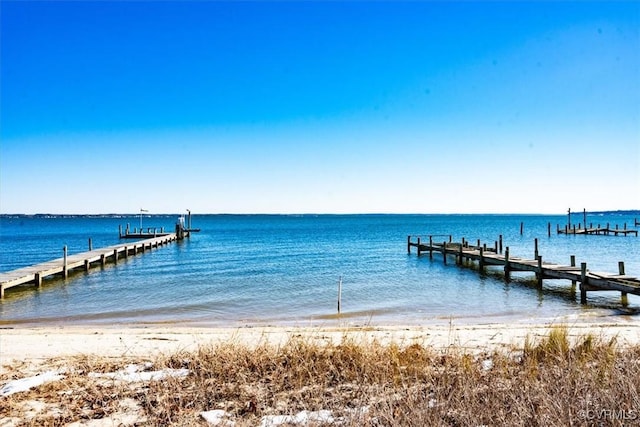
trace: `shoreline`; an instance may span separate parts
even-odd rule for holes
[[[533,342],[547,335],[555,327],[567,327],[569,338],[574,340],[590,335],[597,339],[608,340],[615,339],[619,345],[627,346],[640,344],[640,322],[633,321],[623,322],[560,322],[529,324],[488,323],[484,324],[414,325],[323,326],[318,327],[308,326],[205,327],[182,324],[115,326],[83,326],[6,327],[0,328],[0,373],[11,371],[16,364],[25,364],[36,367],[54,359],[93,355],[116,359],[137,359],[152,360],[158,356],[172,354],[183,351],[195,351],[201,346],[212,346],[229,343],[250,347],[256,347],[261,345],[282,346],[293,339],[310,340],[315,343],[339,344],[346,339],[359,343],[376,342],[385,345],[393,343],[402,346],[416,344],[442,350],[452,347],[471,353],[489,352],[495,350],[511,351],[523,348],[527,338]]]

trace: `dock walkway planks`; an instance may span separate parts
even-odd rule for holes
[[[103,267],[107,261],[117,263],[118,258],[127,257],[149,249],[164,245],[177,240],[177,236],[174,232],[128,244],[119,244],[72,255],[7,272],[0,273],[0,298],[4,298],[4,293],[6,289],[28,283],[33,283],[37,286],[41,286],[43,278],[59,274],[66,278],[70,271],[81,268],[86,271],[98,265]]]
[[[504,254],[500,254],[495,251],[488,251],[483,247],[457,243],[433,243],[431,237],[429,243],[421,243],[419,237],[415,243],[408,235],[407,244],[407,249],[410,254],[412,246],[417,249],[418,257],[421,253],[428,252],[431,258],[434,252],[441,253],[446,264],[447,256],[454,256],[459,265],[464,260],[477,262],[480,270],[484,271],[485,266],[500,266],[504,269],[506,281],[510,279],[510,272],[516,271],[535,272],[540,288],[544,279],[561,279],[570,280],[574,283],[580,282],[581,303],[586,303],[586,291],[621,291],[624,304],[627,294],[640,295],[640,279],[624,274],[624,264],[619,262],[619,273],[601,273],[588,271],[586,262],[576,267],[543,262],[541,255],[535,259],[526,259],[509,256],[509,247],[505,248]]]

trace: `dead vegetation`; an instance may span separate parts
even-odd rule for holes
[[[0,398],[0,426],[100,425],[94,421],[102,418],[107,425],[195,426],[208,424],[199,414],[216,409],[225,410],[225,418],[219,425],[258,426],[270,415],[292,415],[304,411],[330,411],[332,418],[307,423],[313,425],[330,423],[349,426],[436,425],[467,426],[498,425],[530,426],[565,425],[627,425],[640,422],[640,346],[619,347],[614,340],[603,341],[587,335],[571,346],[566,327],[557,327],[539,342],[526,341],[523,348],[472,354],[453,348],[437,350],[415,344],[407,346],[360,343],[347,337],[337,346],[294,337],[283,347],[264,345],[252,348],[233,343],[201,348],[195,352],[182,352],[155,360],[106,360],[94,356],[50,362],[65,370],[64,380],[44,384],[32,390]],[[116,372],[131,362],[148,364],[145,369],[188,369],[188,376],[131,382],[92,376],[87,374]],[[0,377],[0,385],[25,376],[24,367],[16,367],[11,374]]]

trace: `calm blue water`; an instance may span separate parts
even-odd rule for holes
[[[0,304],[0,323],[58,324],[186,322],[217,326],[260,325],[411,324],[459,322],[530,322],[584,318],[634,319],[640,308],[640,298],[629,295],[629,307],[621,307],[619,292],[589,292],[589,305],[581,306],[567,281],[546,281],[543,291],[537,290],[532,274],[518,273],[508,284],[499,272],[480,275],[474,269],[457,267],[452,260],[445,266],[440,257],[408,255],[406,248],[407,235],[452,234],[454,241],[480,239],[491,246],[501,233],[513,256],[533,258],[535,237],[539,239],[539,251],[545,260],[568,265],[571,254],[594,271],[617,272],[618,261],[625,261],[626,272],[640,277],[640,238],[632,237],[555,235],[556,224],[565,225],[567,216],[511,215],[194,215],[192,225],[202,230],[190,238],[86,273],[76,273],[69,278],[48,280],[39,291],[32,286],[9,289]],[[70,254],[86,251],[91,237],[95,248],[118,243],[118,225],[139,227],[140,216],[114,218],[77,217],[69,218],[0,217],[0,272],[60,257],[66,244]],[[603,216],[589,215],[587,222],[632,226],[634,217],[610,214]],[[142,225],[172,229],[178,216],[144,216]],[[340,275],[343,279],[341,317],[336,316],[337,285]],[[547,237],[547,222],[553,225],[553,236]],[[581,223],[583,214],[577,214],[572,221]],[[520,222],[524,223],[524,235],[520,235]]]

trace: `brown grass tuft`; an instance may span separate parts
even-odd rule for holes
[[[138,425],[187,426],[207,425],[199,415],[203,410],[224,409],[237,426],[259,425],[263,416],[293,414],[303,411],[330,410],[334,419],[347,426],[442,425],[468,426],[491,425],[627,425],[640,419],[640,346],[620,348],[614,340],[606,342],[590,336],[583,337],[572,345],[566,328],[557,327],[536,344],[528,340],[522,350],[510,352],[495,351],[472,355],[458,349],[448,349],[442,352],[415,344],[407,346],[360,343],[347,337],[338,345],[319,343],[293,336],[285,346],[277,347],[265,344],[252,348],[232,342],[214,346],[204,346],[193,352],[182,352],[153,360],[153,369],[189,369],[189,375],[141,383],[132,383],[88,377],[88,372],[112,372],[123,368],[132,361],[87,357],[64,360],[68,375],[64,380],[46,384],[28,392],[0,398],[0,419],[13,420],[15,426],[51,426],[103,418],[127,425],[132,413]],[[20,374],[16,372],[0,378],[0,385]],[[41,402],[45,405],[33,410],[33,401]]]

